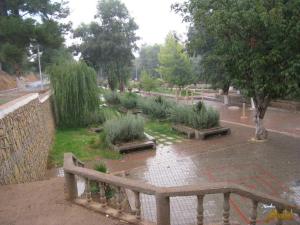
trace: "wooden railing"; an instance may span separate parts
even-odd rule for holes
[[[271,204],[275,206],[278,212],[282,212],[284,210],[288,210],[300,215],[300,208],[281,199],[269,195],[254,191],[238,185],[223,183],[218,183],[207,186],[191,185],[176,187],[157,187],[153,185],[109,174],[101,173],[90,169],[84,168],[84,164],[77,159],[70,153],[66,153],[64,157],[64,166],[67,198],[78,204],[94,210],[126,221],[133,224],[152,224],[141,219],[141,203],[140,199],[141,193],[155,196],[157,213],[156,225],[170,225],[170,198],[181,196],[197,196],[197,225],[204,225],[204,211],[203,202],[206,195],[215,194],[221,194],[224,196],[223,209],[223,225],[230,225],[230,197],[232,193],[250,199],[252,203],[249,220],[251,225],[255,225],[257,220],[257,211],[259,203],[267,204]],[[135,201],[135,208],[134,215],[123,212],[121,204],[122,203],[121,190],[125,189],[131,190],[134,194]],[[116,187],[116,196],[117,202],[115,207],[108,206],[105,194],[105,187],[110,186]],[[91,199],[90,181],[99,183],[99,202],[95,203]],[[77,181],[77,177],[81,177],[85,179],[86,183],[85,198],[78,198]],[[277,225],[281,225],[283,221],[278,218]]]

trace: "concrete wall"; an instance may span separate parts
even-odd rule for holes
[[[55,131],[55,124],[50,101],[50,94],[47,93],[42,96],[35,94],[29,94],[6,104],[0,106],[0,184],[8,184],[29,182],[38,180],[44,177],[47,166],[48,153],[51,148]]]

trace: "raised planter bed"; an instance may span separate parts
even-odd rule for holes
[[[195,135],[196,139],[204,140],[206,138],[210,136],[219,135],[223,135],[230,134],[231,132],[230,128],[218,127],[213,128],[200,130],[195,130]]]
[[[118,144],[116,145],[112,145],[112,148],[120,153],[126,153],[143,150],[148,149],[156,149],[156,142],[155,138],[145,133],[145,139],[131,142],[127,143]]]
[[[183,133],[183,134],[187,135],[188,138],[191,139],[195,137],[195,129],[181,124],[173,124],[172,127],[172,129],[178,131],[179,133]]]

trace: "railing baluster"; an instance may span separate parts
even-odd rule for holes
[[[280,214],[282,214],[283,210],[284,209],[280,207],[276,207],[277,213],[278,211],[278,215],[279,217],[277,219],[276,225],[282,225],[283,223],[282,224],[282,219],[280,218]]]
[[[123,213],[122,212],[122,204],[121,206],[122,200],[121,191],[121,187],[118,186],[117,189],[117,209],[119,214]]]
[[[66,199],[68,200],[72,200],[76,199],[78,195],[77,184],[76,176],[73,174],[65,172],[65,177],[66,189]]]
[[[141,219],[141,206],[140,197],[140,193],[135,191],[134,190],[135,203],[136,213],[135,211],[136,219],[139,220]]]
[[[85,180],[86,186],[86,198],[88,202],[91,202],[92,198],[91,200],[91,194],[90,181],[87,177]]]
[[[257,215],[258,201],[254,200],[252,200],[252,209],[250,219],[250,225],[256,225]]]
[[[197,198],[197,225],[201,225],[205,224],[203,223],[204,217],[204,210],[203,205],[204,195],[198,195]]]
[[[230,225],[229,216],[230,218],[230,206],[229,201],[230,197],[230,193],[224,193],[224,197],[223,210],[223,224],[226,225]]]
[[[107,201],[105,193],[105,184],[101,182],[99,182],[99,188],[100,202],[102,205],[102,207],[106,207],[107,205]]]

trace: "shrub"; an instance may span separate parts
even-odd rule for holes
[[[48,68],[47,71],[50,75],[51,83],[53,91],[54,108],[56,116],[56,120],[59,127],[77,127],[86,125],[89,121],[89,116],[97,110],[99,104],[97,83],[96,80],[96,73],[93,69],[89,67],[83,62],[75,62],[65,62],[60,64],[56,64]]]
[[[171,105],[173,105],[172,103],[159,96],[160,97],[152,98],[143,98],[139,99],[138,103],[138,107],[143,111],[143,113],[148,115],[153,118],[160,119],[164,119],[168,118],[170,109],[174,106]]]
[[[127,93],[124,95],[120,96],[120,102],[123,107],[127,109],[133,109],[137,107],[138,96],[136,94],[132,93]]]
[[[102,162],[99,163],[95,165],[94,164],[94,169],[99,172],[106,173],[107,173],[107,168],[106,164],[105,164]]]
[[[173,108],[171,112],[171,117],[170,117],[172,122],[177,123],[183,124],[194,128],[197,129],[206,129],[214,127],[219,126],[219,113],[214,109],[210,107],[207,107],[203,104],[198,104],[194,107],[186,106],[178,106]]]
[[[115,110],[114,110],[110,108],[102,108],[99,112],[98,117],[99,115],[99,121],[101,121],[101,123],[104,123],[109,120],[120,117],[120,113]]]
[[[144,121],[141,117],[127,114],[128,115],[115,119],[107,121],[104,125],[104,129],[106,136],[106,142],[109,144],[115,144],[127,142],[144,138]]]
[[[108,91],[104,93],[104,97],[107,103],[112,105],[116,105],[120,103],[120,97],[118,93],[113,91]]]

